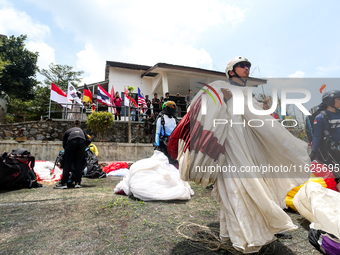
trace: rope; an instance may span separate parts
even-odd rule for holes
[[[185,222],[177,227],[176,231],[178,235],[184,238],[189,240],[189,245],[203,250],[207,249],[211,251],[226,250],[234,255],[242,255],[244,254],[234,249],[229,239],[228,238],[228,242],[223,242],[219,237],[219,228],[205,226],[194,223]],[[265,255],[268,251],[277,249],[275,241],[271,247],[267,246],[263,246],[261,250],[257,254],[261,254]],[[206,244],[204,247],[194,244],[198,242]],[[185,234],[189,232],[189,235]]]
[[[227,250],[233,254],[243,254],[235,251],[230,242],[228,243],[222,243],[219,237],[219,228],[209,227],[201,225],[194,223],[185,222],[177,227],[176,231],[178,235],[190,241],[189,244],[194,247],[201,249],[207,249],[212,251],[216,251],[222,249]],[[206,246],[202,248],[194,244],[194,242],[198,242],[206,244]],[[191,235],[190,236],[186,234],[188,231]]]

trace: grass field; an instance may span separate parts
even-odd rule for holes
[[[7,191],[0,191],[0,254],[166,254],[242,254],[233,249],[230,242],[225,244],[220,248],[218,243],[214,236],[218,237],[219,225],[219,204],[215,202],[211,195],[211,188],[204,188],[191,183],[195,194],[190,201],[162,201],[146,202],[130,197],[114,194],[113,190],[121,178],[110,178],[96,180],[83,178],[83,189],[53,190],[54,184],[45,184],[42,188]],[[301,217],[298,213],[288,210],[287,212],[300,228],[292,233],[294,239],[286,240],[278,240],[262,248],[258,254],[320,254],[308,241],[309,222]],[[188,238],[201,241],[193,241]]]

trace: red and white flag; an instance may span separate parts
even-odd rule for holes
[[[66,107],[66,104],[69,104],[69,101],[67,97],[67,94],[59,88],[59,87],[52,83],[51,86],[50,100],[54,101],[60,104],[62,104],[63,107]],[[67,107],[71,109],[71,105],[67,105]]]

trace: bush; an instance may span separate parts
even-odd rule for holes
[[[15,116],[12,116],[6,115],[5,118],[6,123],[14,123],[15,122],[14,117]]]
[[[87,117],[87,124],[88,128],[92,130],[97,137],[101,140],[103,140],[111,126],[114,122],[113,114],[108,112],[94,112],[88,116]]]

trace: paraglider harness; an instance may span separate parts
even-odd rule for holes
[[[165,114],[162,110],[158,115],[156,119],[152,124],[152,142],[154,149],[158,146],[155,145],[156,141],[155,139],[156,135],[157,124],[158,118],[161,118],[161,123],[163,130],[164,135],[160,136],[160,144],[164,143],[163,144],[167,147],[168,139],[169,136],[166,135],[165,128],[165,123],[164,116]],[[176,116],[173,116],[174,119],[175,117],[176,125],[177,125],[179,121]]]

